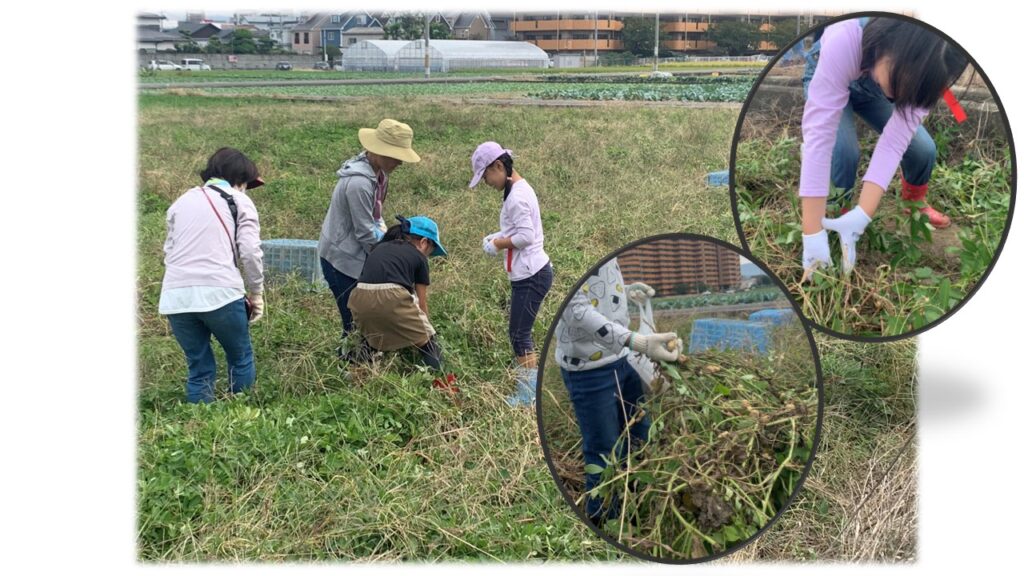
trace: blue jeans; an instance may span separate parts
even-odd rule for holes
[[[525,279],[511,282],[512,292],[511,297],[509,327],[509,336],[514,352],[517,357],[525,356],[535,349],[532,337],[532,329],[541,305],[552,284],[553,278],[553,271],[549,262],[532,276]]]
[[[358,278],[353,278],[346,275],[337,270],[325,259],[321,258],[320,261],[324,278],[328,285],[336,302],[342,321],[343,328],[342,337],[344,337],[353,331],[354,327],[352,314],[348,306],[349,295],[358,282]]]
[[[210,337],[214,336],[223,348],[227,359],[230,388],[232,393],[244,392],[252,386],[256,377],[254,357],[250,339],[248,320],[243,298],[209,312],[170,314],[168,318],[173,334],[185,353],[189,373],[186,388],[188,403],[213,402],[217,368]]]
[[[562,368],[561,373],[572,403],[581,434],[584,463],[606,467],[604,456],[609,458],[627,423],[635,414],[639,403],[643,400],[642,380],[624,357],[615,362],[591,370],[579,371],[568,371]],[[629,442],[618,445],[617,458],[624,458],[631,446],[647,440],[651,419],[646,415],[641,419],[633,423],[629,431]],[[618,498],[613,499],[610,505],[603,509],[602,499],[588,497],[585,505],[586,515],[596,522],[608,518],[616,518],[619,514]],[[585,487],[588,492],[600,483],[601,474],[589,474],[585,474]]]
[[[860,150],[854,118],[854,114],[861,117],[874,131],[880,134],[894,111],[894,106],[886,97],[879,86],[868,74],[849,83],[850,97],[841,117],[832,154],[831,171],[831,184],[842,190],[849,190],[854,187],[860,155]],[[928,184],[936,159],[936,145],[923,125],[918,127],[901,161],[903,176],[910,185]],[[820,46],[817,42],[810,52],[804,75],[804,94],[806,98],[810,81],[816,68],[817,50]]]

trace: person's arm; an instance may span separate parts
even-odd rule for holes
[[[836,141],[838,128],[843,112],[849,100],[849,84],[860,75],[861,29],[856,19],[829,26],[822,35],[819,60],[814,75],[810,81],[801,124],[803,140],[799,193],[800,197],[827,197],[829,192],[832,152]],[[804,227],[804,234],[812,234],[821,230],[820,221],[815,221],[810,228]]]
[[[423,313],[429,315],[428,311],[427,296],[427,285],[417,283],[415,285],[415,289],[418,301],[419,308],[421,309]]]
[[[500,236],[492,240],[497,249],[522,249],[534,242],[536,238],[536,231],[534,227],[532,215],[534,210],[529,201],[525,199],[514,199],[509,206],[509,216],[513,225],[512,232],[508,237]]]
[[[377,223],[373,217],[374,189],[375,184],[363,177],[351,176],[342,192],[344,199],[348,204],[349,212],[351,216],[351,225],[356,239],[361,245],[367,254],[379,239]]]
[[[884,127],[871,156],[867,170],[863,178],[864,191],[875,191],[879,200],[882,194],[877,191],[884,192],[888,187],[915,133],[928,113],[928,109],[918,108],[913,108],[905,111],[895,109]],[[873,216],[877,200],[870,211],[861,203],[862,208]],[[869,184],[878,188],[869,190]]]
[[[264,277],[263,264],[263,252],[261,247],[260,228],[258,213],[252,200],[246,194],[234,194],[238,210],[237,243],[241,269],[246,292],[251,295],[262,294]]]

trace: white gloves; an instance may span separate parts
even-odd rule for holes
[[[856,243],[872,219],[858,206],[836,219],[822,218],[822,224],[825,229],[834,231],[839,234],[843,258],[842,269],[844,274],[850,274],[856,263]]]
[[[629,342],[629,348],[656,361],[675,362],[678,358],[681,341],[675,333],[657,333],[648,335],[644,335],[634,332],[631,336]]]
[[[250,324],[254,323],[262,317],[264,312],[264,303],[262,293],[257,293],[255,294],[250,294],[247,296],[250,302],[252,309],[252,316],[249,320]]]
[[[832,266],[828,242],[827,231],[823,229],[817,233],[809,235],[803,235],[803,258],[802,260],[804,272],[801,282],[803,282],[810,278],[814,271],[819,267],[826,268]]]
[[[629,285],[626,290],[629,299],[639,304],[654,296],[655,290],[647,284],[640,282],[636,282]]]
[[[494,245],[493,240],[496,238],[500,237],[500,233],[493,233],[484,237],[482,244],[483,251],[488,255],[495,257],[499,255],[499,249]]]

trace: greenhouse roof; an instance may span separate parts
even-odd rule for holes
[[[548,59],[547,53],[535,45],[527,42],[515,41],[486,41],[464,40],[430,40],[430,47],[439,52],[446,58],[470,57],[475,58]],[[422,49],[422,40],[416,40],[411,42],[410,48],[417,48]]]

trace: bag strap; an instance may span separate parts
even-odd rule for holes
[[[232,215],[234,221],[235,237],[237,239],[238,219],[238,210],[237,205],[232,195],[231,195],[214,185],[210,185],[210,187],[217,191],[228,204],[229,210]]]
[[[204,187],[202,189],[204,197],[205,197],[229,239],[232,249],[234,260],[236,267],[240,268],[239,264],[240,258],[234,238],[228,230],[221,216],[213,204]],[[235,220],[235,229],[237,238],[237,207],[232,198],[228,202],[229,207]],[[215,187],[211,186],[221,194],[230,198],[230,196]]]

